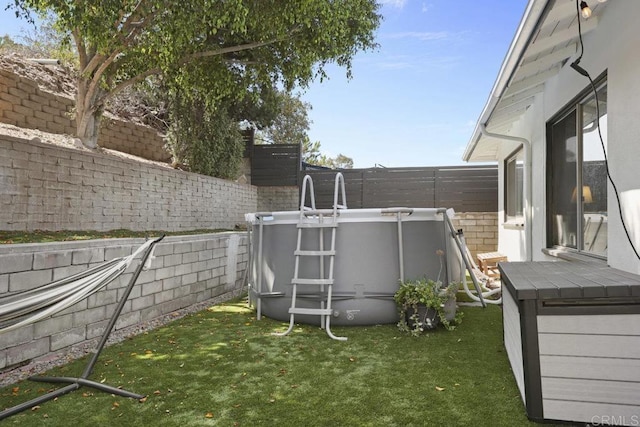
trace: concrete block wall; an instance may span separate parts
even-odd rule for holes
[[[165,148],[165,142],[164,137],[151,127],[121,120],[111,117],[104,117],[101,125],[98,143],[101,147],[107,148],[131,154],[147,159],[158,161],[167,162],[171,160],[172,156]]]
[[[296,186],[262,186],[258,188],[258,194],[257,211],[261,212],[282,211],[299,210],[299,188]]]
[[[35,81],[18,75],[6,70],[0,70],[0,121],[16,126],[60,134],[75,134],[75,120],[72,120],[75,103],[73,99],[44,91],[40,89]]]
[[[215,178],[137,162],[96,153],[71,149],[0,135],[0,230],[109,230],[116,229],[176,231],[200,229],[232,229],[238,224],[244,224],[244,213],[257,211],[258,191],[256,187]]]
[[[36,82],[7,70],[0,70],[0,122],[20,127],[39,130],[50,133],[74,135],[76,130],[76,123],[74,117],[75,99],[41,90]],[[117,150],[148,159],[160,161],[167,161],[172,157],[164,147],[165,143],[163,137],[151,127],[143,125],[116,119],[106,114],[103,118],[97,143],[102,147]]]
[[[167,237],[156,246],[150,268],[141,273],[115,326],[116,330],[148,321],[200,302],[223,296],[234,297],[243,293],[243,277],[248,261],[247,237],[245,233],[223,233]],[[91,343],[101,336],[139,262],[135,259],[126,272],[103,289],[54,316],[0,335],[0,369],[67,352],[74,346]],[[94,266],[113,258],[129,255],[143,243],[145,239],[114,239],[78,242],[8,245],[0,246],[0,297],[35,288]]]
[[[457,230],[462,228],[467,246],[474,257],[479,253],[492,252],[497,251],[498,243],[498,212],[478,212],[460,213],[456,212],[455,217],[452,221]]]

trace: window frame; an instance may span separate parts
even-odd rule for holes
[[[504,220],[505,224],[514,225],[519,225],[524,223],[524,147],[520,146],[505,158],[504,163],[504,193],[503,197],[504,209]],[[520,174],[522,179],[518,183],[518,163],[521,163],[521,172]],[[518,207],[518,190],[520,202]],[[512,204],[515,198],[515,209]]]
[[[554,243],[553,226],[553,213],[556,211],[552,208],[556,202],[553,198],[554,193],[553,188],[553,161],[552,157],[553,131],[554,126],[558,124],[572,114],[576,117],[576,165],[575,172],[576,184],[582,188],[583,182],[582,170],[585,161],[583,150],[584,139],[582,118],[584,105],[593,95],[593,89],[590,85],[585,88],[560,110],[546,122],[546,171],[545,189],[546,211],[546,246],[547,250],[559,249],[599,259],[607,260],[607,255],[595,253],[584,249],[583,233],[578,231],[579,227],[584,227],[583,207],[580,203],[576,204],[576,217],[578,221],[576,225],[576,247],[559,245]],[[605,71],[592,82],[598,91],[608,87],[607,71]]]

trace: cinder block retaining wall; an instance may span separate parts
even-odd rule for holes
[[[7,70],[0,70],[0,122],[31,129],[37,129],[45,132],[75,135],[76,127],[73,111],[75,107],[75,99],[47,92],[40,89],[35,81],[15,74]],[[148,126],[123,121],[109,116],[105,116],[100,129],[98,140],[98,144],[103,147],[125,152],[152,160],[165,161],[172,157],[166,150],[164,138],[155,130]]]
[[[0,135],[0,230],[109,230],[116,229],[177,231],[200,229],[232,229],[238,224],[244,224],[244,213],[257,211],[258,187],[109,156],[103,154],[71,149]]]
[[[454,220],[452,221],[457,230],[462,228],[467,246],[474,257],[479,253],[490,252],[496,251],[498,246],[498,212],[478,212],[460,213],[456,212]]]
[[[257,212],[289,211],[294,210],[299,210],[299,190],[297,186],[284,186],[280,187],[274,186],[267,186],[263,187],[258,187],[258,193]]]
[[[141,273],[116,325],[116,330],[151,320],[179,309],[220,296],[237,296],[243,292],[243,275],[248,262],[247,234],[230,232],[189,236],[170,236],[157,244],[150,269]],[[135,259],[127,271],[104,289],[52,317],[10,332],[0,334],[0,369],[28,361],[69,351],[72,347],[100,337],[138,263]],[[78,242],[8,245],[0,246],[0,296],[31,289],[89,268],[109,259],[129,255],[143,243],[145,239],[114,239]]]

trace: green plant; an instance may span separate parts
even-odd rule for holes
[[[394,296],[394,300],[397,304],[400,318],[397,327],[404,332],[408,332],[414,336],[418,336],[426,329],[434,329],[438,323],[443,325],[448,330],[452,330],[462,321],[462,312],[454,310],[458,284],[454,282],[445,287],[440,281],[422,279],[403,281]],[[419,310],[420,306],[426,307],[421,311]],[[452,310],[456,311],[453,316]]]

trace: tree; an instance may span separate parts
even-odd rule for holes
[[[179,94],[175,97],[170,114],[172,119],[168,134],[168,145],[175,162],[187,167],[190,171],[212,176],[229,179],[234,178],[240,164],[244,147],[244,142],[237,122],[229,117],[225,108],[218,108],[208,103],[207,99],[180,96]]]
[[[316,77],[325,78],[324,66],[332,62],[344,67],[350,77],[352,60],[357,51],[375,48],[374,33],[380,23],[376,0],[316,0],[283,2],[279,0],[191,0],[183,3],[170,0],[105,0],[100,2],[65,0],[13,0],[16,13],[29,17],[31,11],[43,14],[50,13],[55,16],[57,29],[71,37],[78,56],[79,74],[77,82],[76,114],[77,136],[89,147],[96,147],[101,115],[107,100],[128,87],[155,75],[168,75],[188,68],[188,73],[180,73],[187,81],[200,80],[199,84],[208,86],[207,93],[216,93],[220,98],[231,97],[242,98],[245,91],[253,85],[283,85],[286,89],[306,85]]]
[[[307,163],[315,165],[329,167],[334,169],[341,168],[353,168],[353,160],[345,155],[340,154],[334,158],[329,157],[321,152],[321,145],[319,141],[311,142],[308,132],[312,123],[308,116],[308,112],[312,109],[312,105],[301,100],[299,96],[286,92],[279,92],[276,97],[276,102],[278,110],[275,119],[272,124],[258,133],[258,139],[263,142],[278,144],[293,144],[298,143],[302,144],[302,160]]]
[[[275,100],[277,111],[272,123],[258,134],[261,141],[265,143],[284,144],[293,144],[304,143],[308,138],[307,132],[310,130],[311,121],[308,116],[308,111],[312,109],[311,103],[302,101],[299,96],[283,91],[276,93]]]
[[[342,154],[338,154],[335,158],[327,157],[326,155],[322,155],[318,162],[316,164],[323,166],[329,167],[333,169],[353,169],[353,159]]]

